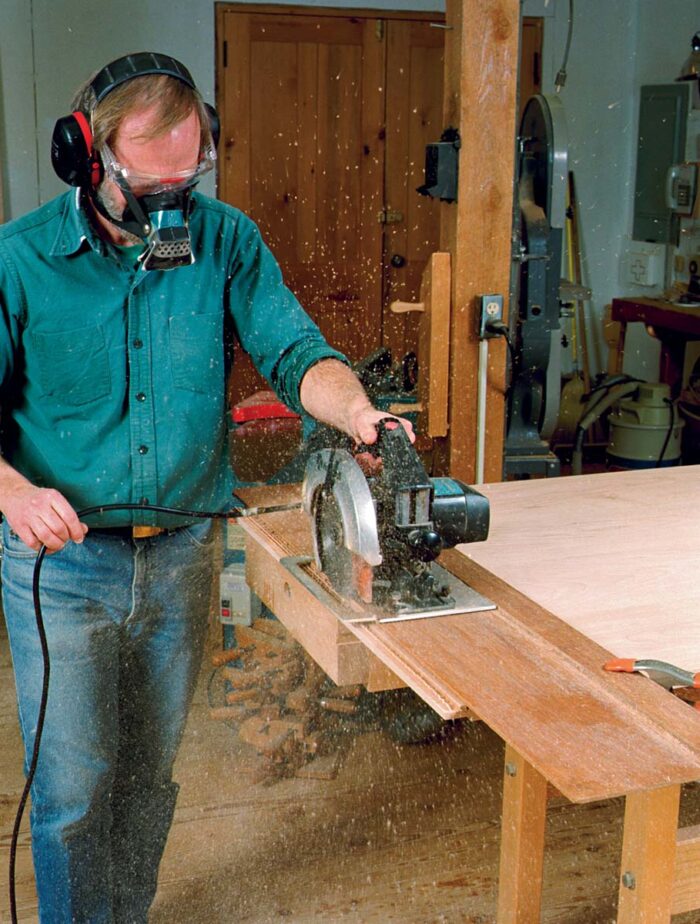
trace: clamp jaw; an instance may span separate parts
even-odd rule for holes
[[[607,662],[604,666],[605,670],[614,672],[635,673],[641,673],[694,706],[694,708],[700,710],[700,699],[695,698],[692,694],[694,690],[700,690],[700,672],[694,673],[687,671],[667,662],[651,659],[635,659],[615,658]]]

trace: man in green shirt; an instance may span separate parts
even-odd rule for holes
[[[75,511],[100,504],[156,504],[192,510],[224,511],[230,507],[233,479],[228,463],[225,391],[233,332],[283,400],[363,442],[373,443],[379,417],[343,357],[329,346],[282,281],[279,269],[253,223],[236,209],[192,192],[198,178],[215,160],[216,115],[202,101],[185,67],[167,56],[141,52],[111,63],[83,88],[72,114],[57,123],[52,154],[57,173],[77,188],[0,230],[0,376],[3,412],[0,507],[4,516],[3,599],[16,677],[21,724],[27,756],[32,752],[40,697],[41,655],[34,621],[31,586],[35,552],[44,544],[51,553],[42,570],[42,598],[51,665],[48,711],[32,793],[32,842],[42,922],[145,922],[155,891],[158,866],[171,821],[177,790],[171,772],[202,654],[212,574],[210,522],[139,511],[111,511],[85,525]]]

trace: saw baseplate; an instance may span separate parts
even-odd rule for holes
[[[302,504],[311,521],[315,569],[312,575],[305,565],[291,562],[291,568],[299,567],[299,579],[306,570],[314,582],[306,585],[315,593],[318,585],[331,592],[341,605],[358,611],[344,616],[348,619],[380,622],[399,621],[493,609],[493,605],[435,563],[441,552],[460,543],[484,541],[489,533],[489,502],[483,495],[453,478],[430,478],[406,431],[397,420],[389,417],[377,421],[375,442],[352,447],[350,438],[336,432],[319,431],[317,447],[308,456],[302,488]]]
[[[448,585],[453,604],[448,607],[438,607],[425,610],[420,609],[387,613],[376,606],[345,597],[336,592],[330,582],[316,567],[313,559],[305,556],[290,556],[279,560],[285,569],[309,590],[343,622],[358,624],[387,623],[495,610],[496,604],[473,589],[439,565],[433,563],[432,567],[440,581]]]

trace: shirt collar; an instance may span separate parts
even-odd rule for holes
[[[69,256],[76,253],[86,244],[96,251],[101,253],[104,249],[102,243],[92,225],[87,211],[84,193],[80,188],[76,188],[73,193],[66,196],[61,223],[51,250],[51,256]]]
[[[76,188],[73,193],[66,196],[61,223],[50,253],[51,256],[69,256],[76,253],[86,244],[93,250],[101,254],[105,254],[105,245],[95,230],[90,217],[86,200],[86,195],[82,189]],[[196,207],[196,193],[193,193],[190,204],[190,216]]]

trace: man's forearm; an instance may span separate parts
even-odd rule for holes
[[[20,491],[29,487],[30,483],[25,477],[8,463],[5,459],[0,456],[0,512],[4,511],[7,504]]]
[[[305,410],[316,419],[338,429],[359,440],[363,437],[358,431],[358,416],[373,408],[361,384],[349,367],[337,360],[330,358],[321,361],[312,366],[305,375],[300,386],[300,400]]]

